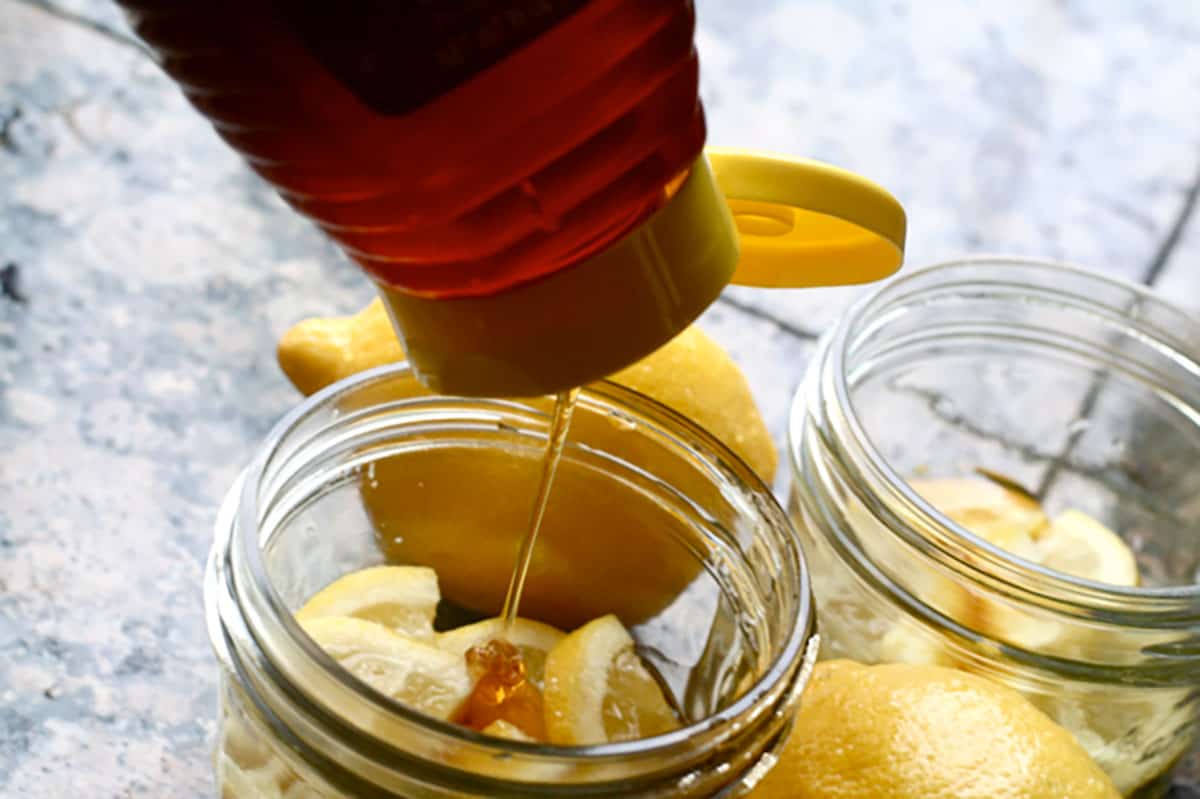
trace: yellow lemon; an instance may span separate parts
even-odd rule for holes
[[[1136,586],[1140,580],[1134,553],[1116,533],[1081,511],[1069,508],[1050,520],[1034,498],[989,481],[971,478],[913,481],[911,486],[941,512],[980,537],[1010,553],[1055,570],[1074,576],[1118,586]]]
[[[764,420],[755,402],[745,375],[725,349],[697,326],[689,327],[654,353],[611,376],[612,381],[649,396],[703,427],[737,454],[768,484],[772,481],[777,467],[778,454]]]
[[[941,512],[972,532],[993,544],[1021,557],[1032,558],[1035,539],[1048,523],[1047,517],[1035,500],[991,481],[974,478],[952,478],[910,482],[911,487]]]
[[[698,423],[736,453],[766,482],[772,482],[777,465],[778,454],[743,373],[725,350],[694,324],[648,357],[611,376],[612,381],[641,392]],[[277,343],[277,358],[282,369],[291,382],[306,396],[360,371],[402,360],[405,356],[382,302],[376,298],[363,311],[351,316],[307,319],[290,328]]]
[[[517,648],[525,665],[527,680],[541,690],[543,684],[545,660],[549,653],[566,635],[550,625],[527,619],[517,619],[509,630],[504,630],[503,619],[489,619],[441,633],[437,637],[437,646],[463,659],[472,647],[483,645],[492,640],[501,638]]]
[[[550,652],[545,665],[544,707],[547,735],[552,744],[581,745],[633,740],[664,733],[677,728],[680,722],[663,695],[662,688],[635,651],[632,637],[616,617],[610,615],[595,620],[568,635]]]
[[[298,621],[334,616],[351,617],[379,623],[399,634],[425,640],[433,640],[433,623],[440,598],[436,573],[432,569],[412,566],[378,566],[357,571],[343,576],[313,596],[295,615]]]
[[[989,481],[965,478],[914,482],[913,487],[944,514],[983,539],[1018,557],[1066,574],[1120,586],[1137,586],[1139,578],[1135,555],[1117,534],[1079,510],[1068,510],[1049,520],[1038,503],[1031,497]],[[1062,651],[1064,647],[1076,645],[1071,632],[1056,622],[956,587],[962,595],[960,619],[1002,640],[1036,651]]]
[[[897,664],[867,667],[844,660],[819,663],[802,699],[792,735],[777,764],[749,795],[755,799],[1048,799],[1119,799],[1119,794],[1074,738],[1014,691],[977,676],[940,667]]]
[[[413,449],[375,463],[374,480],[360,482],[361,497],[374,525],[379,546],[390,562],[420,564],[437,570],[443,597],[479,613],[496,614],[501,610],[520,541],[527,529],[541,471],[541,449],[511,450],[449,446]],[[567,630],[613,611],[631,626],[660,612],[694,579],[702,566],[679,542],[694,539],[694,533],[672,508],[610,473],[600,472],[583,461],[565,458],[559,466],[521,600],[521,614]]]
[[[1046,532],[1038,541],[1038,562],[1047,567],[1070,575],[1118,586],[1131,587],[1139,585],[1140,577],[1135,555],[1119,535],[1088,515],[1078,510],[1068,509],[1055,516]]]
[[[532,742],[535,740],[527,735],[514,725],[502,719],[498,719],[490,724],[482,730],[483,734],[499,738],[516,741],[527,742]]]
[[[380,459],[361,483],[364,505],[375,526],[381,547],[391,563],[430,566],[438,572],[443,597],[479,613],[497,613],[502,605],[519,540],[526,530],[541,468],[541,452],[442,446]],[[555,483],[522,603],[522,613],[568,629],[610,612],[633,625],[660,612],[696,577],[701,565],[678,544],[689,536],[677,514],[649,495],[581,463],[563,460]],[[742,373],[726,352],[694,325],[644,360],[615,375],[614,380],[657,399],[717,435],[768,483],[773,479],[778,456]],[[278,355],[283,370],[300,390],[309,393],[355,372],[404,357],[378,299],[356,316],[303,321],[280,339]],[[713,492],[712,484],[695,470],[664,457],[663,451],[606,414],[576,413],[570,438],[607,451],[655,474],[703,504]],[[397,390],[406,396],[426,393],[415,381]]]
[[[457,711],[472,689],[473,684],[462,658],[422,641],[402,636],[375,622],[347,617],[319,617],[301,620],[302,628],[332,659],[360,680],[378,692],[431,716],[447,720]]]
[[[282,797],[282,791],[274,771],[267,768],[250,769],[242,767],[222,753],[217,758],[216,769],[221,799],[274,799]]]
[[[283,371],[296,388],[307,396],[337,381],[373,367],[402,360],[405,354],[396,337],[386,310],[379,299],[375,299],[362,311],[352,316],[312,318],[302,321],[284,333],[277,345],[277,359]]]

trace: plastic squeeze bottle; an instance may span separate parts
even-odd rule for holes
[[[811,162],[731,151],[705,151],[692,4],[683,0],[211,0],[120,0],[136,29],[192,102],[231,146],[297,210],[311,219],[375,280],[417,374],[434,390],[463,395],[532,396],[578,386],[618,370],[662,345],[696,318],[731,281],[751,285],[798,286],[869,281],[894,272],[902,259],[905,213],[887,192],[849,173]]]

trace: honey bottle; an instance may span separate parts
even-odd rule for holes
[[[705,122],[699,95],[693,7],[687,0],[213,0],[120,0],[140,36],[157,52],[161,65],[227,143],[294,208],[311,219],[376,281],[417,374],[433,389],[462,395],[527,396],[556,392],[603,377],[655,350],[695,319],[730,282],[793,286],[873,280],[897,268],[904,239],[904,212],[886,192],[852,175],[813,163],[735,152],[704,154]]]

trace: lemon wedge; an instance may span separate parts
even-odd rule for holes
[[[301,620],[301,625],[311,638],[332,658],[353,675],[380,693],[428,715],[448,720],[461,705],[473,688],[464,659],[420,640],[402,636],[375,622],[349,617],[320,617]]]
[[[913,481],[910,486],[942,513],[993,545],[1032,563],[1067,574],[1112,585],[1131,586],[1139,584],[1138,567],[1133,553],[1117,534],[1079,510],[1068,510],[1050,519],[1035,498],[992,481],[972,477]],[[994,638],[1031,651],[1063,654],[1087,645],[1087,633],[1068,628],[1046,614],[1008,604],[993,597],[933,578],[922,589],[922,596],[950,616]],[[883,661],[960,665],[942,643],[921,631],[897,623],[879,638],[879,656]]]
[[[515,725],[501,719],[494,721],[482,730],[483,734],[495,737],[514,741],[531,742],[535,740],[523,732]]]
[[[434,637],[433,622],[440,597],[436,572],[430,568],[411,566],[377,566],[347,574],[314,595],[295,616],[300,622],[327,617],[349,617],[378,623],[397,633],[412,638],[429,641]]]
[[[520,653],[528,680],[540,690],[544,683],[544,664],[549,653],[566,635],[550,625],[526,619],[517,619],[509,631],[504,631],[503,619],[496,618],[482,621],[439,634],[436,639],[438,647],[463,659],[468,650],[496,639],[503,639],[515,646]]]
[[[1136,586],[1139,581],[1137,562],[1132,551],[1116,533],[1080,510],[1069,509],[1050,519],[1034,499],[992,482],[973,478],[913,481],[911,486],[942,513],[980,537],[1014,555],[1065,574],[1117,586]]]
[[[678,728],[679,721],[664,696],[660,686],[636,653],[632,637],[615,616],[609,615],[592,621],[565,637],[546,658],[544,699],[547,736],[553,744],[582,745],[633,740],[657,735]]]
[[[1138,566],[1134,554],[1128,546],[1115,532],[1081,511],[1070,509],[1055,516],[1048,529],[1038,542],[1040,553],[1039,562],[1046,567],[1074,576],[1116,586],[1132,587],[1138,585],[1140,580]]]
[[[229,713],[224,718],[221,727],[221,753],[235,764],[244,770],[259,768],[269,764],[273,761],[274,753],[267,741],[271,740],[255,730],[240,715]]]
[[[268,769],[249,769],[241,767],[228,757],[222,754],[218,758],[216,767],[221,799],[278,799],[282,797],[282,792],[275,773]]]
[[[911,482],[911,487],[938,510],[969,531],[1012,554],[1031,560],[1035,559],[1036,540],[1049,522],[1040,505],[1033,499],[989,481],[973,478],[955,478]]]

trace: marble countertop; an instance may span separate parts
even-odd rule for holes
[[[201,575],[218,500],[274,421],[298,400],[272,359],[276,336],[302,316],[355,310],[371,295],[365,280],[240,164],[164,79],[111,6],[100,0],[0,0],[0,796],[195,797],[212,791],[208,745],[215,709],[214,668],[201,619]],[[820,158],[863,173],[894,190],[911,215],[909,264],[920,265],[975,252],[1002,251],[1064,259],[1153,286],[1200,309],[1200,2],[1084,3],[1025,0],[980,4],[879,0],[701,0],[699,42],[712,142],[760,147]],[[862,288],[779,293],[732,288],[703,320],[744,365],[775,433],[782,440],[787,405],[805,367],[815,337]]]

